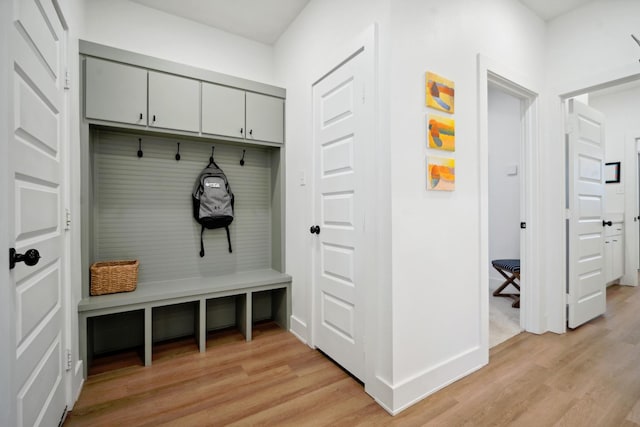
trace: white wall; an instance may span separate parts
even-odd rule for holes
[[[486,354],[481,351],[481,299],[486,295],[480,286],[480,204],[478,130],[478,80],[476,59],[478,52],[522,74],[539,77],[543,70],[545,23],[517,1],[508,0],[444,2],[440,1],[407,0],[392,3],[392,87],[391,122],[393,199],[392,226],[393,231],[392,258],[394,331],[394,376],[399,385],[400,405],[443,386],[485,363]],[[424,76],[428,69],[455,81],[456,109],[456,191],[450,193],[425,191],[425,157],[427,153],[425,135]]]
[[[621,162],[621,173],[624,168],[633,167],[632,159],[625,159],[625,146],[627,135],[633,132],[640,134],[640,86],[630,88],[626,86],[605,94],[591,94],[589,105],[605,114],[605,158],[606,162]],[[606,184],[606,213],[624,213],[625,191],[624,176],[619,183]]]
[[[520,164],[521,128],[521,100],[494,87],[490,86],[488,91],[489,173],[489,259],[520,259],[520,181],[521,173]],[[496,289],[504,280],[496,270],[491,267],[490,272],[490,289]]]
[[[86,0],[85,31],[81,38],[94,42],[193,66],[270,84],[274,83],[273,62],[273,50],[271,46],[252,41],[190,20],[175,16],[126,0]]]
[[[560,95],[573,93],[611,81],[628,78],[638,74],[638,61],[640,49],[629,35],[640,31],[640,2],[633,0],[596,0],[547,23],[547,55],[544,61],[547,92],[547,100],[543,117],[542,138],[546,143],[540,159],[549,173],[541,178],[545,196],[541,209],[545,212],[542,221],[546,226],[542,247],[564,248],[564,187],[556,183],[564,183],[564,130],[562,106]],[[546,287],[547,326],[551,331],[562,332],[566,330],[565,312],[565,256],[548,250],[540,264],[544,269],[544,283]]]
[[[386,183],[380,191],[390,191],[392,200],[389,206],[382,206],[379,219],[380,249],[377,267],[382,270],[377,297],[380,323],[367,325],[367,331],[374,331],[381,353],[367,356],[377,358],[376,377],[390,386],[391,391],[384,403],[393,411],[397,411],[482,365],[487,358],[480,349],[480,309],[482,292],[478,273],[480,243],[477,54],[481,53],[528,75],[541,76],[543,68],[545,29],[544,23],[518,2],[510,0],[440,2],[435,0],[371,1],[344,2],[313,0],[275,46],[277,83],[287,88],[287,271],[293,275],[293,331],[307,341],[310,322],[310,266],[311,238],[303,231],[308,229],[312,203],[309,186],[299,186],[298,178],[301,172],[311,177],[311,85],[323,70],[322,64],[347,40],[376,20],[380,25],[380,96],[378,133],[382,143],[378,153],[380,175]],[[456,192],[426,192],[426,136],[425,73],[428,69],[456,81]]]

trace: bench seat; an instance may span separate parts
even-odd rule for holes
[[[230,296],[240,296],[236,317],[237,324],[247,340],[251,341],[252,309],[252,293],[273,290],[281,290],[282,297],[275,301],[273,317],[280,326],[288,330],[291,307],[291,276],[271,269],[264,269],[210,277],[200,277],[154,282],[139,283],[135,291],[122,293],[85,297],[78,304],[81,358],[84,363],[85,378],[88,370],[88,357],[92,357],[91,344],[87,338],[88,318],[138,310],[144,310],[144,358],[145,366],[151,365],[152,355],[152,316],[154,307],[193,302],[199,302],[199,313],[197,325],[197,335],[200,352],[204,352],[206,348],[206,300]]]

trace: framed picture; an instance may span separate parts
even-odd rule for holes
[[[621,162],[610,162],[605,164],[605,183],[620,183],[620,174]]]
[[[452,114],[454,113],[455,87],[454,82],[431,72],[426,72],[426,106]]]
[[[454,119],[431,115],[428,121],[428,134],[429,148],[451,151],[455,151],[455,123]]]
[[[444,191],[455,191],[455,160],[452,158],[445,158],[429,156],[427,159],[427,190]]]

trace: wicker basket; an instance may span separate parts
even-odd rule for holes
[[[90,268],[91,276],[90,292],[91,296],[123,292],[130,292],[136,289],[139,264],[139,260],[129,260],[125,261],[95,262]]]

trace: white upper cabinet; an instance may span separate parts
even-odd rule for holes
[[[149,71],[149,127],[195,132],[199,132],[200,104],[200,82],[196,80],[153,71]]]
[[[245,138],[245,92],[241,90],[203,82],[202,85],[202,132],[208,134],[240,138]]]
[[[88,57],[86,61],[85,90],[85,116],[89,118],[138,125],[147,125],[147,70],[114,62]]]
[[[246,139],[251,140],[280,143],[284,143],[284,99],[248,92],[246,94]]]
[[[81,53],[85,59],[84,92],[85,118],[91,122],[119,123],[125,127],[189,133],[193,135],[269,145],[284,143],[284,98],[286,93],[283,89],[205,70],[192,68],[188,66],[81,41],[80,46],[92,53]]]

